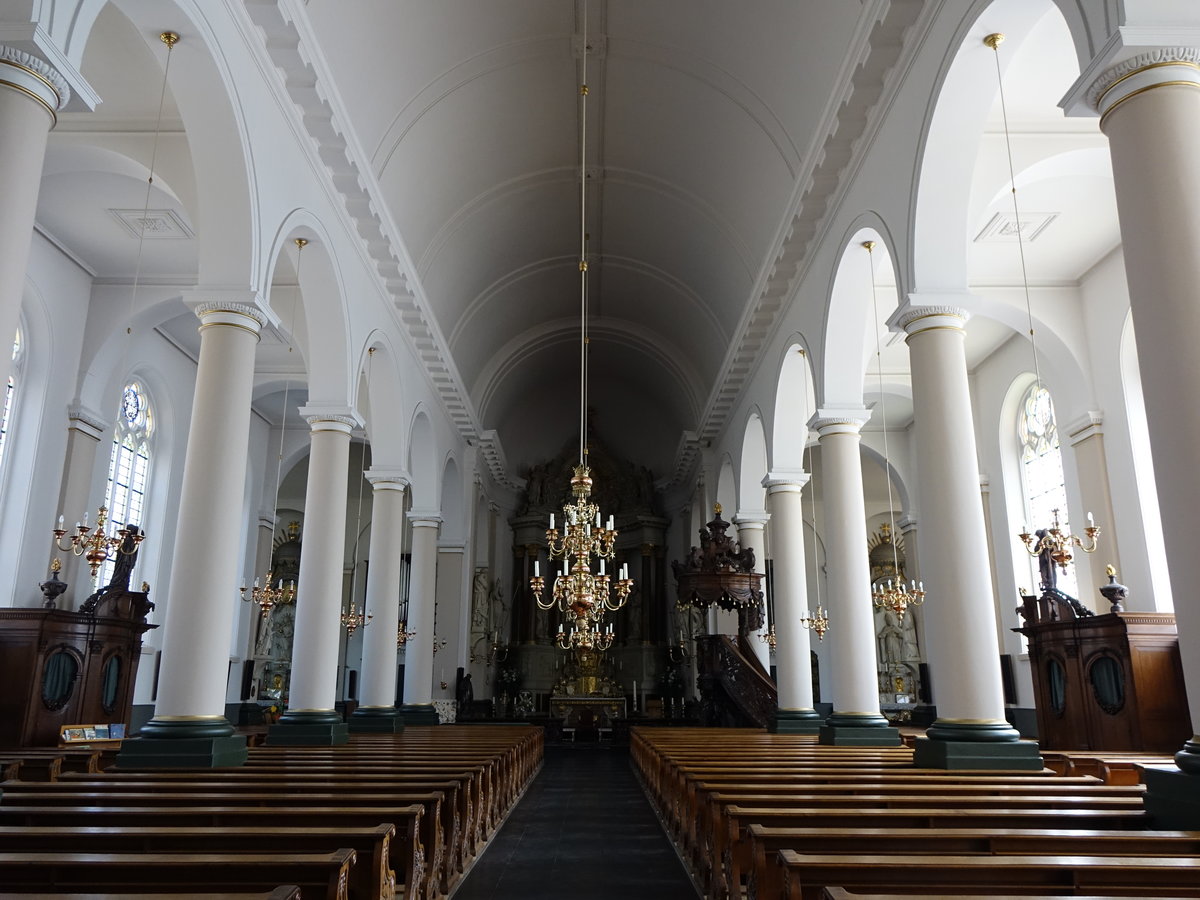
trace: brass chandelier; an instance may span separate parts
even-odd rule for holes
[[[593,481],[587,461],[587,378],[588,346],[587,323],[588,277],[586,220],[587,180],[586,155],[587,133],[587,52],[587,8],[583,7],[581,83],[579,88],[580,108],[580,219],[578,268],[580,279],[580,439],[579,458],[571,480],[572,499],[563,504],[563,533],[556,527],[555,516],[551,513],[546,534],[549,558],[563,560],[561,571],[555,576],[551,597],[543,602],[545,579],[536,560],[529,587],[541,610],[557,608],[566,621],[559,624],[555,642],[562,649],[605,651],[612,645],[615,636],[612,623],[605,623],[607,613],[623,608],[634,586],[625,564],[611,577],[606,570],[608,561],[613,560],[617,532],[611,515],[604,521],[598,507],[591,499]],[[593,573],[593,556],[599,565]]]

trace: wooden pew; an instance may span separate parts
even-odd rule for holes
[[[155,806],[111,805],[104,806],[70,805],[22,805],[0,802],[0,825],[23,827],[101,827],[186,828],[205,827],[226,829],[265,828],[285,832],[289,829],[337,829],[376,828],[382,824],[396,827],[396,836],[389,848],[389,858],[403,883],[406,898],[435,898],[440,890],[439,880],[431,870],[430,856],[424,841],[441,833],[437,829],[425,828],[426,807],[420,804],[381,810],[355,807],[313,806],[271,806],[180,804],[169,803]]]
[[[772,828],[759,824],[752,824],[746,829],[752,863],[747,882],[747,894],[765,898],[780,897],[783,891],[782,869],[775,861],[779,850],[789,849],[808,854],[860,854],[867,848],[877,854],[971,855],[1152,856],[1200,856],[1200,832],[1171,832],[1027,829],[1005,828],[869,829]]]
[[[923,894],[924,900],[1061,900],[1063,894],[1022,893],[1018,895],[1006,894],[1002,895],[990,892],[985,894],[966,894],[940,895]],[[912,900],[912,894],[882,894],[876,893],[866,894],[848,891],[839,887],[826,887],[823,893],[823,900]],[[1128,895],[1117,896],[1092,894],[1087,896],[1072,895],[1073,900],[1128,900]],[[1170,900],[1164,895],[1151,895],[1139,892],[1136,896],[1141,900]]]
[[[268,892],[205,893],[182,892],[160,893],[137,893],[137,900],[301,900],[300,888],[295,885],[279,886]],[[0,900],[129,900],[129,895],[125,893],[101,893],[90,891],[86,893],[10,893],[0,888]]]
[[[889,889],[903,893],[953,893],[964,890],[977,893],[983,884],[993,892],[1025,893],[1029,891],[1083,893],[1099,893],[1115,889],[1124,895],[1140,890],[1162,897],[1195,897],[1197,888],[1197,873],[1200,857],[1151,857],[1130,860],[1110,857],[871,855],[801,854],[791,850],[781,850],[776,858],[784,871],[784,899],[789,900],[821,900],[825,887],[838,886],[852,890]]]
[[[389,900],[396,895],[397,885],[389,851],[397,830],[395,825],[388,823],[370,827],[280,827],[82,826],[18,826],[0,825],[0,851],[8,853],[75,853],[85,846],[89,853],[219,853],[235,855],[241,853],[328,853],[343,847],[354,849],[358,860],[351,870],[349,890],[350,900]],[[401,886],[419,883],[420,873],[413,873],[413,854],[409,850],[407,867],[401,870]],[[414,814],[419,817],[424,809],[415,805]]]
[[[146,891],[170,892],[184,886],[191,890],[222,892],[268,889],[285,881],[297,884],[305,900],[348,900],[349,872],[355,860],[354,850],[346,848],[323,854],[215,854],[181,853],[146,854],[126,853],[0,853],[0,881],[7,889],[26,888],[33,891],[77,888],[81,891],[100,889],[110,892],[126,891],[131,895]]]

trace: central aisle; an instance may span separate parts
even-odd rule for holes
[[[569,749],[546,748],[544,767],[479,860],[455,892],[453,900],[575,900],[696,900],[697,894],[637,782],[626,749],[587,745]]]

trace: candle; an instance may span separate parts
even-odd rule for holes
[[[606,564],[605,559],[601,558],[599,565],[600,566],[599,570],[599,574],[603,577],[606,573]]]
[[[564,625],[560,622],[558,626],[558,634],[562,634],[564,630]]]
[[[540,576],[540,562],[536,559],[534,562],[534,577]]]
[[[597,528],[600,526],[601,520],[601,515],[598,509],[595,515],[594,523]]]
[[[88,527],[88,513],[86,510],[82,521],[82,525],[84,528]]]
[[[260,580],[257,576],[253,583],[254,588],[259,588],[260,584]]]
[[[64,517],[61,513],[58,517],[58,527],[61,531],[63,526],[64,521]]]
[[[549,526],[550,530],[555,530],[555,515],[551,512],[549,519]]]
[[[1094,527],[1094,519],[1093,514],[1090,510],[1087,514],[1087,518],[1089,527]]]
[[[610,514],[607,521],[607,529],[611,532],[614,528],[614,517]]]

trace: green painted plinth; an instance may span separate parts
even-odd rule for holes
[[[406,725],[415,726],[435,726],[440,724],[440,719],[434,706],[430,704],[405,704],[400,708],[400,712]]]
[[[1176,765],[1185,773],[1196,776],[1200,776],[1200,740],[1193,739],[1186,742],[1183,748],[1174,755]]]
[[[398,709],[394,707],[358,707],[351,715],[348,725],[350,733],[379,733],[398,734],[404,732],[405,722]]]
[[[190,736],[187,726],[165,732],[161,725],[155,729],[145,728],[142,736],[124,740],[115,762],[117,769],[215,768],[241,766],[248,760],[245,735],[232,734],[209,736]],[[226,722],[227,729],[232,733],[232,727]]]
[[[349,730],[338,714],[331,710],[303,710],[286,712],[277,724],[276,722],[269,728],[265,744],[271,746],[333,746],[347,743],[349,739]]]
[[[1144,798],[1144,805],[1152,821],[1152,828],[1160,830],[1180,830],[1193,831],[1200,830],[1200,775],[1191,774],[1172,767],[1154,766],[1143,768],[1146,791]]]
[[[818,729],[819,744],[827,746],[880,747],[898,747],[902,745],[899,729],[887,726],[863,726],[833,725],[825,724]]]
[[[1032,741],[1017,740],[995,741],[963,741],[932,739],[919,736],[915,741],[913,762],[915,767],[951,770],[1006,770],[1041,771],[1044,767],[1038,744]]]
[[[767,727],[768,733],[812,735],[818,734],[825,721],[815,710],[783,709],[777,709]]]

